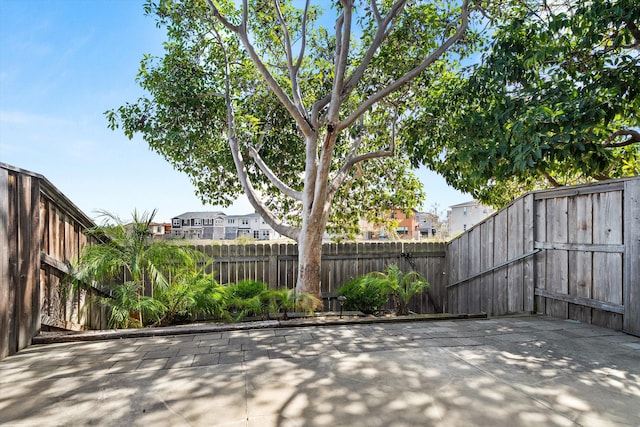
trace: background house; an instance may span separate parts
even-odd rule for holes
[[[420,236],[420,240],[432,239],[439,240],[443,240],[447,237],[448,233],[446,222],[444,223],[436,213],[430,212],[418,212],[416,216],[419,228]]]
[[[495,212],[493,208],[482,205],[476,200],[471,201],[451,206],[447,213],[448,231],[448,236],[454,236],[467,230]]]
[[[268,225],[260,215],[256,213],[251,213],[253,214],[227,216],[225,223],[225,239],[232,240],[241,237],[246,237],[258,240],[271,240],[280,238],[282,236],[276,232]]]
[[[395,221],[396,225],[392,228],[386,225],[376,224],[371,224],[362,219],[360,222],[360,228],[362,232],[362,240],[384,240],[393,239],[420,240],[420,228],[418,216],[420,214],[417,210],[413,209],[407,213],[401,209],[393,209],[387,219]]]
[[[151,222],[150,225],[150,230],[149,230],[151,234],[154,239],[160,239],[165,237],[165,235],[170,235],[171,231],[171,223],[163,223]]]
[[[171,224],[172,226],[171,237],[175,238],[196,239],[213,239],[215,240],[224,239],[224,220],[226,216],[223,212],[216,211],[212,212],[187,212],[172,218]]]
[[[170,236],[174,238],[220,240],[233,240],[239,237],[245,237],[260,240],[272,240],[282,237],[277,233],[256,213],[244,215],[227,215],[222,212],[215,211],[213,212],[187,212],[172,218]]]

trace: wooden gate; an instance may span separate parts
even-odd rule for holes
[[[473,313],[482,311],[494,315],[534,312],[591,323],[640,335],[640,177],[530,193],[485,220],[451,242],[447,248],[447,310],[452,313]]]

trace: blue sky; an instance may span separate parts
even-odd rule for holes
[[[253,212],[247,201],[242,199],[229,208],[205,205],[197,198],[187,176],[174,170],[163,158],[150,150],[141,138],[130,140],[121,132],[108,130],[104,111],[136,100],[142,93],[135,80],[139,63],[144,53],[161,55],[164,33],[156,27],[153,18],[144,16],[142,0],[0,0],[0,162],[42,174],[90,217],[96,217],[96,210],[105,210],[127,219],[135,208],[139,211],[158,209],[157,221],[165,221],[185,211],[222,210],[233,215]],[[441,211],[451,205],[468,201],[471,197],[452,189],[436,174],[422,169],[419,173],[426,190],[425,211],[437,203]]]

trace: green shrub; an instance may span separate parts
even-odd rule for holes
[[[397,315],[407,315],[410,313],[409,308],[409,303],[412,298],[429,289],[429,284],[425,278],[420,274],[414,271],[404,273],[395,263],[387,266],[384,273],[380,272],[372,272],[369,276],[385,281],[385,285],[394,302],[394,308]]]
[[[244,280],[233,284],[228,285],[228,293],[229,297],[228,308],[229,312],[233,314],[236,321],[240,321],[247,316],[259,316],[262,318],[268,318],[273,304],[273,299],[266,283],[255,280]]]
[[[180,322],[196,320],[198,316],[216,320],[229,317],[226,311],[227,289],[216,282],[211,273],[207,274],[202,270],[181,271],[166,288],[157,288],[154,292],[154,297],[163,307],[157,323],[164,326]]]
[[[94,301],[109,309],[110,313],[107,328],[139,328],[143,326],[140,320],[143,312],[145,317],[157,319],[162,309],[162,305],[152,298],[141,296],[137,283],[130,281],[112,287],[110,296],[98,296],[92,297]]]
[[[343,307],[347,310],[358,310],[366,314],[373,314],[382,309],[388,301],[389,291],[387,286],[385,280],[369,276],[362,276],[350,280],[343,284],[337,291],[338,295],[347,297]]]
[[[282,312],[282,320],[288,320],[288,313],[293,312],[305,312],[309,314],[313,313],[315,307],[317,307],[322,303],[316,297],[308,293],[297,293],[295,289],[280,288],[274,291],[270,291],[273,302],[272,306],[277,317]]]
[[[269,288],[267,284],[263,282],[255,280],[243,280],[234,284],[227,285],[230,287],[230,294],[231,298],[247,299],[255,297],[260,295]]]

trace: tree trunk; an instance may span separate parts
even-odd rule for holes
[[[320,281],[321,264],[323,227],[318,224],[310,226],[308,221],[304,221],[298,242],[298,275],[296,289],[296,293],[308,293],[315,296],[321,301],[322,299]]]

